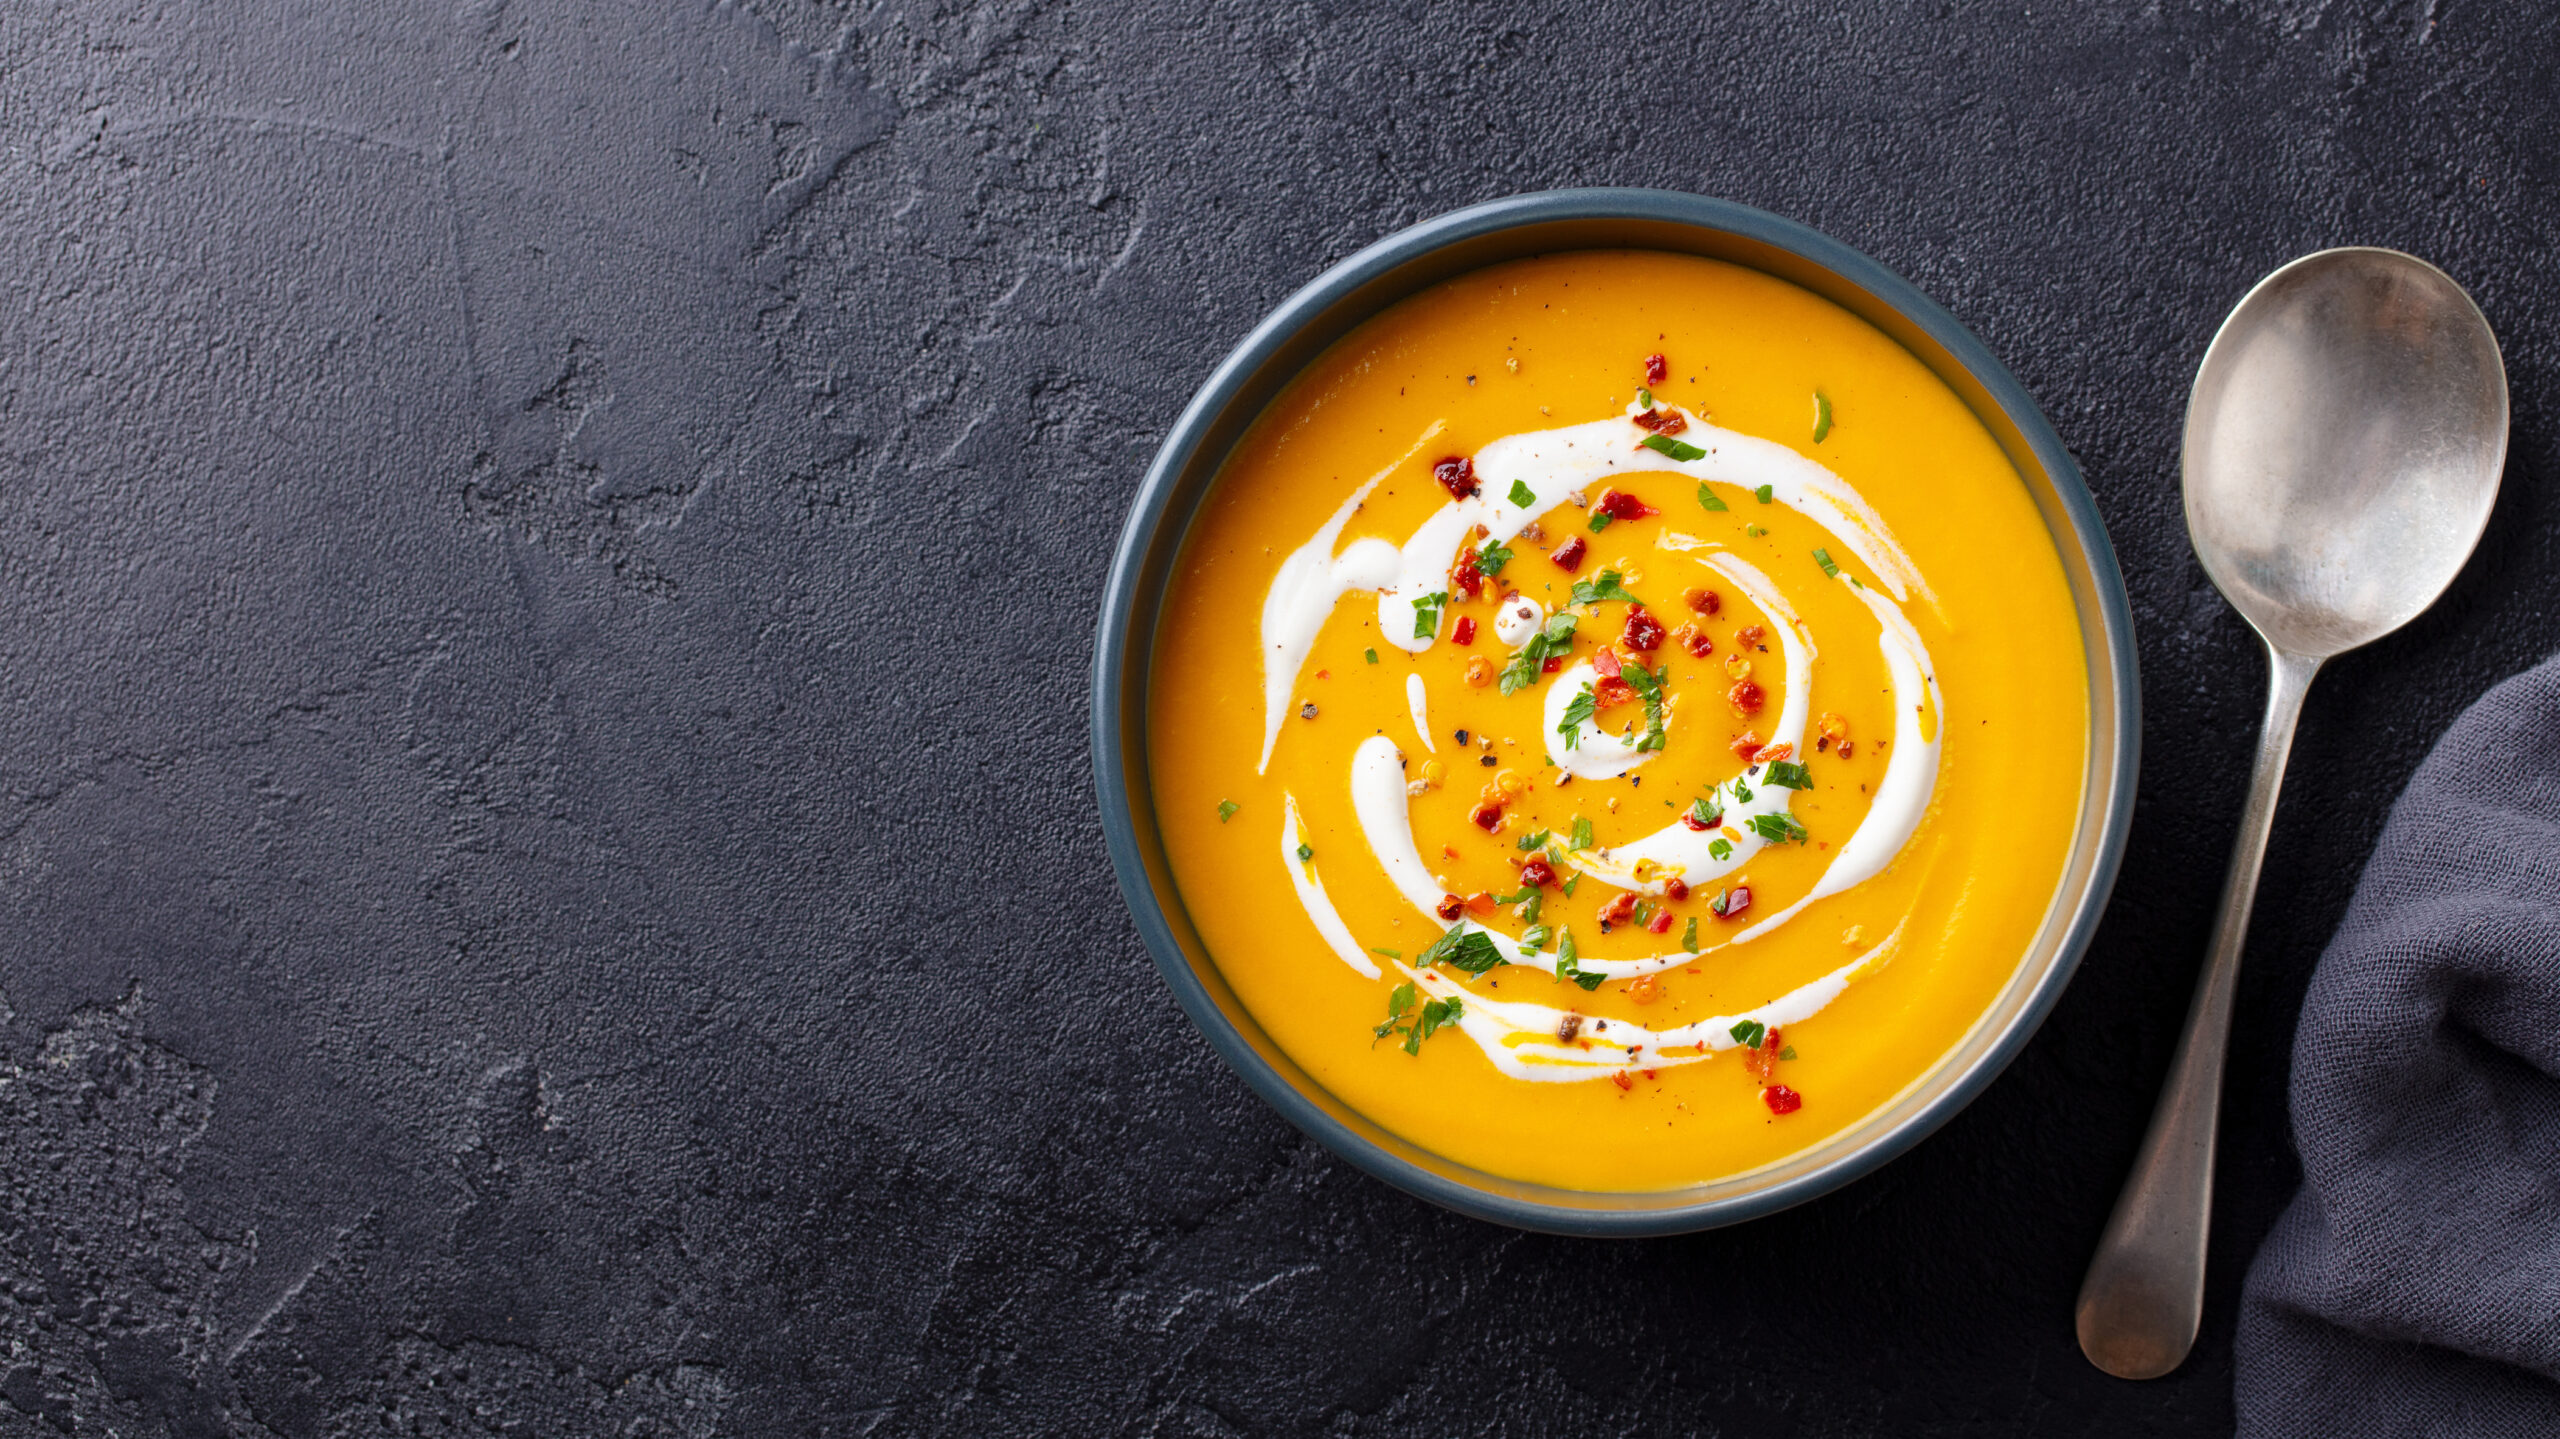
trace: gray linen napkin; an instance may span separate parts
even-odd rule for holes
[[[2422,765],[2392,812],[2342,925],[2317,967],[2296,1034],[2290,1102],[2304,1185],[2260,1250],[2246,1282],[2238,1339],[2236,1396],[2241,1436],[2441,1435],[2560,1436],[2560,658],[2502,683],[2459,719]]]

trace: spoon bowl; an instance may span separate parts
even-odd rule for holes
[[[2212,341],[2193,387],[2182,453],[2186,517],[2197,555],[2216,586],[2274,647],[2321,659],[2369,643],[2424,612],[2456,577],[2486,526],[2502,472],[2508,431],[2508,392],[2498,344],[2480,310],[2454,280],[2423,260],[2384,248],[2341,248],[2305,256],[2268,275],[2243,298]]]
[[[2191,541],[2210,578],[2267,643],[2271,692],[2209,949],[2171,1067],[2135,1163],[2086,1275],[2074,1317],[2083,1351],[2099,1368],[2123,1378],[2156,1378],[2183,1363],[2200,1325],[2220,1091],[2239,961],[2284,769],[2303,697],[2324,660],[2394,631],[2431,605],[2457,576],[2486,526],[2504,465],[2509,399],[2499,347],[2481,312],[2457,284],[2430,264],[2392,250],[2350,247],[2311,254],[2272,273],[2242,298],[2209,347],[2192,393],[2184,445],[2184,496]]]

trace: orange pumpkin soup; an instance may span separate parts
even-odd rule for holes
[[[1651,252],[1580,252],[1466,274],[1388,309],[1329,349],[1267,409],[1228,461],[1184,544],[1155,657],[1147,727],[1155,808],[1185,905],[1231,987],[1275,1041],[1339,1099],[1428,1150],[1498,1175],[1582,1190],[1661,1191],[1743,1173],[1825,1141],[1911,1087],[1983,1016],[2043,924],[2071,843],[2088,740],[2081,637],[2054,542],[2014,469],[1970,410],[1914,356],[1848,312],[1783,280],[1721,262]]]

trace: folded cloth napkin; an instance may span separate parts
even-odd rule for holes
[[[2422,765],[2392,812],[2339,930],[2317,967],[2296,1034],[2290,1101],[2304,1184],[2260,1250],[2247,1278],[2238,1338],[2236,1398],[2241,1436],[2447,1435],[2560,1437],[2560,658],[2499,685],[2459,720]]]

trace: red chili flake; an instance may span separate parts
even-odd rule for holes
[[[1666,880],[1665,885],[1666,897],[1673,901],[1683,901],[1689,896],[1689,887],[1684,880],[1675,876]]]
[[[1762,742],[1754,731],[1748,730],[1730,742],[1730,748],[1741,758],[1747,761],[1761,746]]]
[[[1661,384],[1667,375],[1667,361],[1662,353],[1657,352],[1647,356],[1643,363],[1645,377],[1648,384]]]
[[[1621,638],[1631,649],[1648,652],[1657,649],[1665,637],[1665,627],[1650,614],[1640,609],[1633,609],[1629,614]]]
[[[1686,589],[1681,596],[1685,604],[1696,613],[1712,616],[1720,612],[1721,596],[1714,590],[1701,587]]]
[[[1471,822],[1490,833],[1496,829],[1502,817],[1503,807],[1497,803],[1483,803],[1472,810],[1469,816]]]
[[[1551,674],[1560,671],[1563,666],[1563,658],[1559,656],[1550,656],[1541,662],[1541,673]]]
[[[1478,552],[1473,545],[1461,549],[1449,576],[1452,596],[1475,600],[1483,595],[1486,579],[1477,565]]]
[[[1612,676],[1599,679],[1594,686],[1595,711],[1606,711],[1618,705],[1636,700],[1636,692],[1631,684],[1622,678]]]
[[[1634,417],[1634,423],[1650,432],[1666,435],[1676,435],[1685,431],[1688,422],[1678,412],[1656,407]]]
[[[1490,915],[1497,908],[1497,903],[1493,895],[1486,891],[1479,891],[1467,897],[1464,907],[1468,912],[1480,915]]]
[[[1747,716],[1758,713],[1765,702],[1765,693],[1760,685],[1751,680],[1745,679],[1732,686],[1728,693],[1728,700],[1736,710]]]
[[[1454,498],[1465,499],[1477,494],[1480,488],[1474,477],[1471,460],[1464,456],[1449,456],[1436,461],[1432,468],[1433,476]]]
[[[1633,1080],[1626,1071],[1621,1070],[1612,1073],[1611,1080],[1623,1091],[1631,1091],[1633,1084]]]
[[[1714,827],[1716,822],[1714,818],[1702,819],[1692,811],[1683,811],[1681,818],[1682,824],[1694,832],[1703,832]]]
[[[1533,858],[1522,865],[1519,872],[1519,878],[1524,885],[1535,888],[1543,888],[1555,882],[1557,877],[1553,866],[1543,858]]]
[[[1465,902],[1456,894],[1445,894],[1435,907],[1435,913],[1445,921],[1455,921],[1464,912]]]
[[[1329,669],[1320,669],[1315,677],[1319,680],[1329,680]]]
[[[1782,742],[1762,747],[1750,757],[1753,763],[1772,763],[1789,759],[1794,751],[1794,746],[1790,743]]]
[[[1794,1112],[1800,1108],[1803,1102],[1802,1097],[1786,1085],[1780,1084],[1767,1087],[1762,1093],[1763,1101],[1774,1114],[1782,1115]]]
[[[1475,636],[1477,623],[1473,617],[1459,617],[1453,626],[1452,641],[1455,645],[1464,646],[1471,645]]]
[[[1597,919],[1604,924],[1613,924],[1623,922],[1633,914],[1638,901],[1634,893],[1622,891],[1603,904],[1597,912]]]
[[[1659,935],[1668,932],[1672,925],[1673,913],[1666,908],[1657,911],[1651,920],[1646,923],[1645,928],[1648,932]]]
[[[1604,646],[1595,653],[1592,661],[1595,672],[1603,678],[1616,678],[1622,674],[1622,663],[1613,650]]]
[[[1779,1031],[1774,1028],[1765,1028],[1761,1043],[1742,1052],[1741,1059],[1746,1071],[1764,1087],[1774,1080],[1783,1042]]]
[[[1659,512],[1630,492],[1612,489],[1604,494],[1594,508],[1609,515],[1614,521],[1627,521],[1654,516]]]
[[[1760,647],[1765,639],[1766,631],[1761,625],[1754,624],[1741,627],[1736,634],[1736,643],[1743,648]]]
[[[1844,760],[1852,757],[1854,750],[1854,741],[1847,739],[1842,739],[1837,746],[1837,756]]]
[[[1587,553],[1588,547],[1583,537],[1575,535],[1549,553],[1550,560],[1561,569],[1569,573],[1577,571]]]
[[[1688,653],[1694,657],[1702,659],[1711,656],[1715,649],[1713,639],[1696,626],[1684,625],[1674,632],[1674,636]]]

